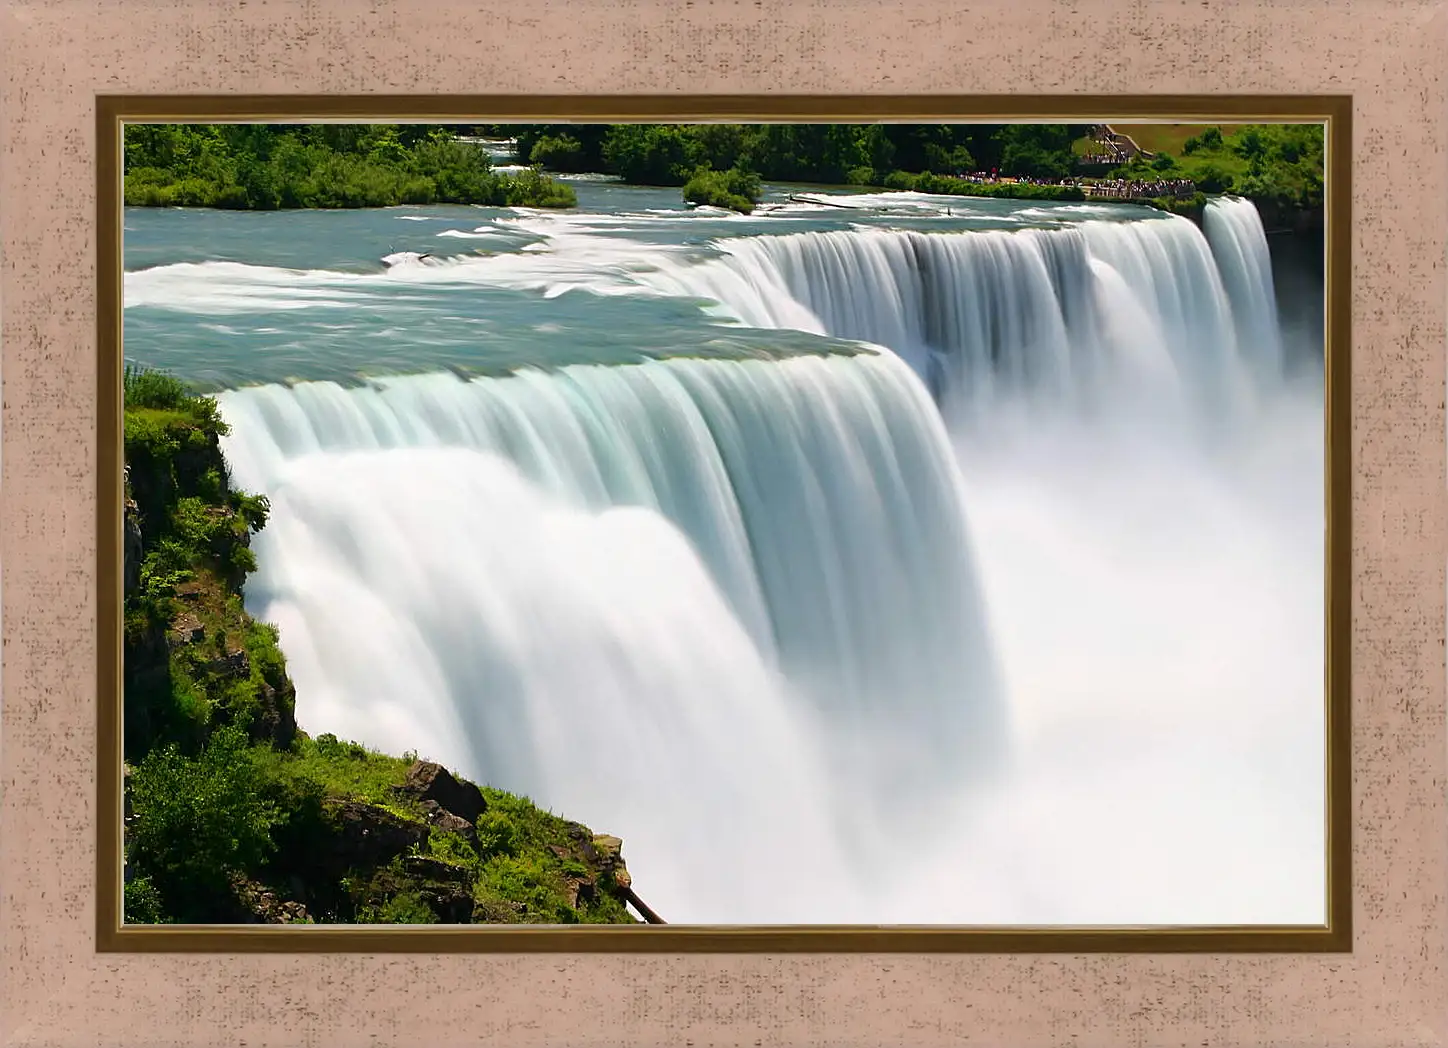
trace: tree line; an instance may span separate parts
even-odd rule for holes
[[[495,171],[486,150],[456,140],[456,129],[433,125],[168,125],[128,125],[124,137],[124,199],[130,206],[179,206],[245,209],[382,207],[403,204],[474,204],[496,206],[569,207],[577,204],[572,188],[532,170],[508,175]]]
[[[1091,163],[1081,147],[1092,127],[1084,124],[575,124],[505,125],[134,125],[125,130],[125,195],[127,204],[261,209],[451,203],[502,206],[569,207],[577,203],[572,188],[544,173],[603,173],[633,184],[684,187],[685,199],[747,211],[759,200],[763,181],[978,193],[978,189],[955,185],[955,177],[973,172],[1052,183],[1081,174]],[[1114,177],[1134,181],[1192,180],[1203,193],[1235,193],[1284,208],[1321,209],[1323,179],[1323,130],[1319,125],[1249,125],[1227,134],[1208,126],[1173,152],[1163,150],[1111,170]],[[498,172],[485,150],[458,137],[514,138],[521,172]]]
[[[1090,130],[1084,125],[934,124],[595,124],[529,125],[495,130],[516,136],[519,160],[559,172],[601,172],[638,184],[681,187],[702,170],[746,172],[766,181],[840,184],[883,185],[891,172],[951,174],[994,169],[1006,174],[1046,178],[1066,177],[1074,168],[1073,142]]]

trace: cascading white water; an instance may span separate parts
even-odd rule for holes
[[[930,900],[935,912],[1010,923],[1309,922],[1322,920],[1321,388],[1285,389],[1265,236],[1254,208],[1227,200],[1209,207],[1210,241],[1187,219],[1082,224],[1078,230],[934,234],[864,231],[725,241],[725,260],[693,272],[669,269],[666,280],[721,299],[743,322],[764,325],[804,312],[816,331],[890,344],[929,379],[956,435],[990,616],[1016,730],[1011,772],[976,795],[961,795],[948,837],[904,870],[896,888]],[[884,273],[889,286],[861,294],[862,282]]]
[[[1255,395],[1233,330],[1233,308],[1209,244],[1191,221],[1174,216],[1130,222],[1086,222],[1075,228],[941,234],[879,229],[736,238],[719,242],[725,257],[705,265],[662,264],[649,283],[679,293],[720,301],[736,319],[756,327],[791,327],[887,346],[903,357],[930,384],[951,427],[963,427],[1006,402],[1032,405],[1034,412],[1071,410],[1129,412],[1133,423],[1155,415],[1177,428],[1183,411],[1218,431],[1250,406]],[[1271,293],[1270,271],[1248,271],[1239,266],[1232,271],[1234,286],[1256,280],[1255,300]],[[1246,257],[1250,238],[1242,232],[1236,250]],[[1253,329],[1276,322],[1257,311]]]
[[[1203,214],[1203,226],[1231,302],[1240,344],[1250,348],[1250,357],[1258,364],[1260,380],[1270,381],[1280,377],[1284,362],[1282,340],[1273,288],[1270,253],[1257,209],[1251,201],[1239,198],[1219,198],[1209,202]]]
[[[705,300],[750,326],[799,329],[888,347],[851,356],[574,367],[469,382],[432,374],[347,390],[324,382],[226,393],[227,456],[238,484],[273,497],[248,605],[281,627],[304,722],[395,750],[404,744],[622,837],[647,898],[673,921],[1239,922],[1320,920],[1321,901],[1305,890],[1321,868],[1320,564],[1310,546],[1320,502],[1320,407],[1277,397],[1280,345],[1269,338],[1272,290],[1260,223],[1233,204],[1212,204],[1208,239],[1184,218],[1082,223],[1077,228],[943,234],[867,229],[725,239],[710,262],[659,250],[637,268],[584,252],[559,263],[581,287],[596,267],[612,283]],[[488,258],[475,270],[498,274],[508,259]]]
[[[858,842],[884,829],[874,815],[894,804],[928,812],[932,798],[1001,749],[1002,725],[954,465],[944,431],[917,381],[894,356],[871,354],[764,361],[676,360],[618,367],[589,366],[464,382],[448,374],[402,378],[351,391],[326,382],[225,393],[221,405],[234,430],[224,449],[238,485],[270,494],[274,520],[256,541],[261,572],[248,584],[249,605],[280,626],[298,691],[298,718],[384,747],[405,736],[474,777],[535,795],[585,821],[625,822],[632,858],[663,871],[650,899],[662,909],[783,919],[832,899],[804,872],[836,851],[836,830]],[[755,864],[766,837],[771,856],[752,876],[778,865],[757,897],[740,886],[741,867],[709,857],[719,848]]]

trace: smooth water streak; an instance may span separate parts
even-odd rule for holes
[[[248,603],[261,618],[281,623],[303,722],[336,725],[377,746],[408,724],[467,773],[609,821],[647,801],[653,814],[630,819],[631,847],[654,852],[675,838],[666,828],[717,804],[721,780],[734,775],[782,799],[815,829],[777,844],[799,869],[820,833],[845,832],[857,840],[885,831],[874,815],[898,803],[920,808],[1002,750],[1004,726],[955,468],[946,435],[915,377],[890,354],[780,361],[670,361],[615,368],[581,367],[465,382],[450,376],[403,377],[355,391],[324,383],[244,390],[220,398],[232,430],[224,449],[237,484],[272,497],[273,521],[255,542],[261,569],[248,585]],[[813,750],[837,788],[822,808],[788,782]],[[692,878],[698,898],[727,898],[724,866]],[[776,876],[775,899],[807,891]],[[692,726],[695,715],[726,720],[705,733]],[[659,747],[680,754],[679,762],[652,757]],[[419,671],[400,681],[397,666]]]
[[[553,330],[509,328],[497,337],[567,341],[572,317],[606,316],[596,338],[684,345],[733,324],[739,359],[626,360],[621,353],[470,381],[439,373],[375,380],[357,389],[317,381],[234,390],[221,397],[232,431],[224,447],[237,483],[274,500],[247,604],[280,625],[305,728],[348,734],[386,749],[414,748],[623,838],[647,899],[673,921],[1175,922],[1315,919],[1320,868],[1321,711],[1312,712],[1313,632],[1298,629],[1320,606],[1320,478],[1311,404],[1283,389],[1261,224],[1230,201],[1208,208],[1206,236],[1186,219],[1078,220],[1053,228],[939,231],[874,224],[765,235],[754,222],[712,216],[524,215],[489,226],[531,247],[378,273],[163,271],[135,283],[148,310],[169,310],[201,276],[239,324],[260,305],[298,316],[406,309],[407,296],[441,296],[457,312],[500,303],[570,303]],[[839,357],[780,352],[791,332],[882,348]],[[704,239],[679,238],[690,222],[708,223]]]

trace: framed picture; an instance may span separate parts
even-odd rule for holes
[[[660,104],[607,100],[518,103],[437,101],[471,123],[400,122],[402,111],[344,124],[327,102],[263,101],[261,118],[218,100],[101,99],[100,270],[124,275],[101,302],[102,502],[114,510],[98,573],[113,627],[102,647],[102,752],[125,765],[102,778],[100,823],[103,945],[216,950],[244,940],[339,948],[799,949],[1351,948],[1347,734],[1349,100],[1155,101],[1156,120],[1120,120],[1122,103],[1062,100],[1005,120],[965,101],[857,100],[854,123],[819,117],[807,102],[669,103],[709,120],[641,120]]]
[[[6,1045],[469,1043],[505,1045],[1442,1045],[1448,962],[1443,434],[1448,205],[1441,4],[1013,5],[489,5],[162,5],[75,7],[41,1],[0,11],[0,1038]]]

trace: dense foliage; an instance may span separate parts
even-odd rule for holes
[[[563,124],[450,127],[435,125],[138,125],[126,128],[125,193],[127,204],[239,208],[350,207],[448,203],[569,208],[577,203],[572,187],[542,175],[541,171],[611,173],[633,184],[687,187],[686,200],[745,210],[759,199],[748,180],[906,188],[965,195],[1064,200],[1080,199],[1073,187],[1016,183],[1007,188],[951,180],[953,176],[979,171],[1048,182],[1082,175],[1089,126],[1057,124]],[[1191,179],[1204,194],[1235,193],[1276,209],[1321,209],[1323,179],[1323,131],[1316,125],[1232,125],[1229,133],[1212,126],[1138,161],[1095,174],[1136,181]],[[456,140],[459,132],[517,138],[519,157],[534,168],[508,176],[494,171],[484,149]],[[1175,200],[1174,210],[1198,205]]]
[[[1194,180],[1200,195],[1150,201],[1164,208],[1189,213],[1200,210],[1206,194],[1236,193],[1268,208],[1312,210],[1322,206],[1323,132],[1320,125],[1231,125],[1229,133],[1213,126],[1157,149],[1154,156],[1100,171],[1090,167],[1089,126],[1056,124],[700,125],[584,125],[529,125],[512,129],[520,157],[554,171],[601,171],[635,184],[690,187],[685,199],[731,206],[722,182],[706,173],[745,172],[769,181],[868,186],[959,195],[1076,201],[1085,195],[1076,186],[1048,184],[1093,175],[1144,183],[1176,179]],[[973,172],[1039,181],[995,184],[954,177]]]
[[[717,171],[701,166],[685,185],[683,191],[684,199],[690,203],[725,208],[747,214],[751,212],[761,196],[761,182],[757,175],[734,168],[724,171]]]
[[[157,125],[129,125],[125,131],[125,203],[136,206],[180,206],[243,209],[376,207],[403,204],[455,203],[500,206],[569,207],[577,203],[572,188],[532,171],[508,176],[494,171],[485,149],[455,139],[455,130],[431,125]]]
[[[1249,198],[1262,207],[1284,211],[1320,210],[1323,205],[1325,138],[1322,124],[1244,125],[1225,135],[1219,127],[1209,126],[1184,141],[1178,152],[1163,150],[1150,159],[1136,160],[1122,169],[1122,178],[1191,178],[1203,194],[1231,193]]]
[[[128,369],[125,376],[126,542],[124,655],[126,794],[126,920],[134,922],[206,923],[271,920],[359,923],[382,922],[633,923],[621,893],[623,866],[598,853],[592,833],[499,789],[481,789],[487,808],[471,821],[439,814],[405,790],[417,755],[387,756],[325,734],[312,739],[294,724],[295,696],[275,629],[252,619],[243,608],[242,583],[256,567],[248,538],[267,524],[267,500],[232,489],[218,443],[225,430],[215,399],[193,395],[170,375]]]
[[[718,171],[737,169],[751,172],[766,180],[829,184],[881,185],[891,172],[954,174],[999,167],[1003,173],[1045,178],[1070,169],[1074,162],[1072,144],[1087,128],[1069,125],[857,124],[626,124],[622,125],[528,125],[514,129],[520,158],[559,171],[594,171],[610,173],[636,184],[683,186],[701,166]]]

